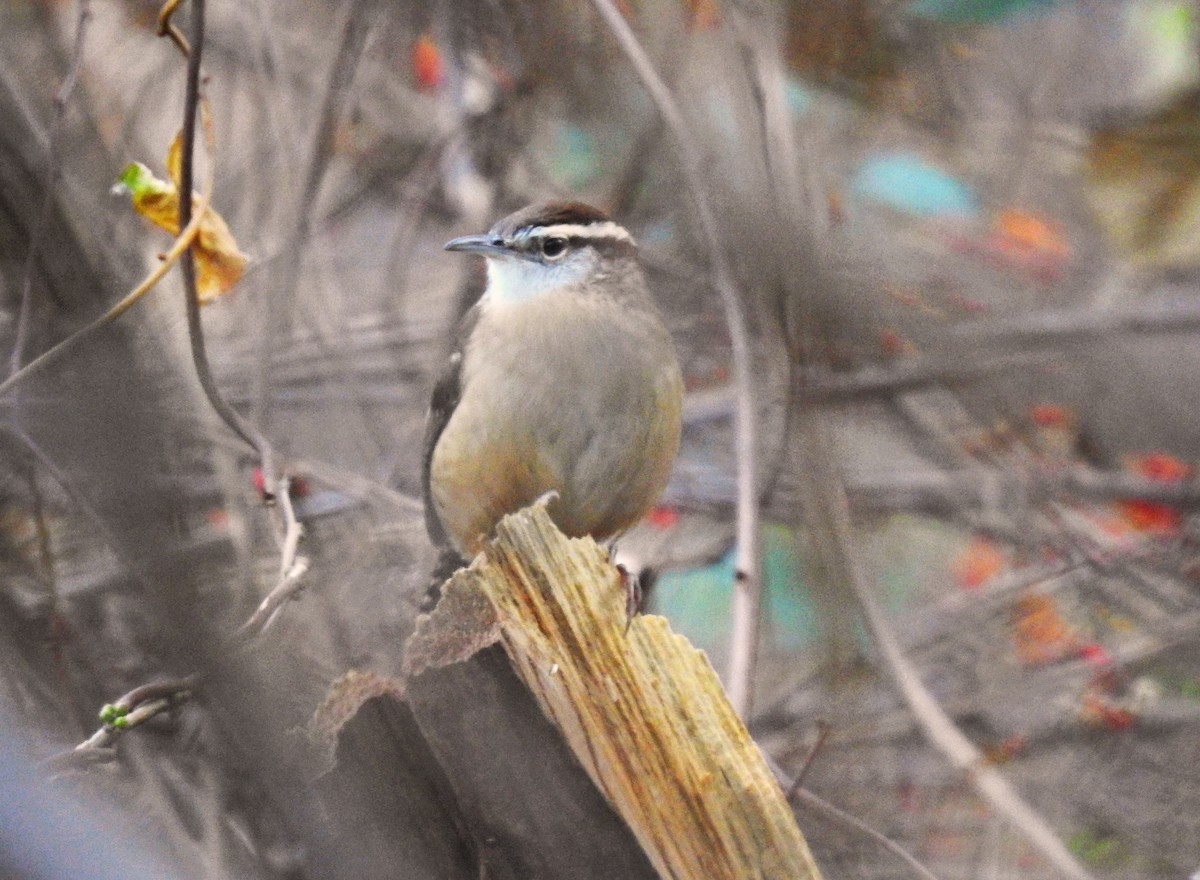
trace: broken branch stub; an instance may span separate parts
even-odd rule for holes
[[[490,641],[500,642],[511,665],[596,786],[627,825],[660,876],[688,880],[747,880],[751,878],[819,878],[819,872],[781,791],[726,696],[706,657],[657,616],[640,615],[626,628],[624,586],[604,551],[590,539],[568,539],[555,528],[545,510],[534,506],[503,519],[479,559],[446,583],[441,604],[410,641],[406,660],[410,681],[425,670],[460,661]]]

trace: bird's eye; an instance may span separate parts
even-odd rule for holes
[[[568,242],[565,238],[557,237],[551,237],[543,241],[541,245],[541,252],[546,258],[553,259],[557,259],[565,254],[568,246]]]

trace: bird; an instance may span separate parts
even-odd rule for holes
[[[579,202],[540,202],[501,218],[486,234],[455,238],[444,246],[447,251],[484,256],[488,278],[483,294],[462,318],[448,362],[432,393],[425,430],[422,485],[427,532],[440,553],[425,607],[435,604],[443,580],[477,554],[501,517],[542,499],[557,528],[573,538],[587,535],[610,544],[653,509],[666,485],[680,444],[683,380],[673,339],[649,291],[632,234],[599,209]]]

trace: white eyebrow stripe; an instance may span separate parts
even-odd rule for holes
[[[535,227],[529,231],[531,235],[535,234],[545,238],[553,237],[576,238],[605,238],[634,243],[633,237],[625,228],[612,221],[588,224],[556,224],[548,226]]]

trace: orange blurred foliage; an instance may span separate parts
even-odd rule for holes
[[[1182,523],[1183,517],[1179,511],[1170,505],[1143,499],[1131,499],[1116,503],[1116,508],[1124,522],[1135,531],[1159,534],[1170,533],[1178,530]],[[1178,483],[1192,478],[1195,470],[1193,465],[1167,453],[1158,452],[1126,457],[1124,463],[1126,470],[1152,481],[1163,483]]]
[[[1072,427],[1075,423],[1075,417],[1073,411],[1069,408],[1053,404],[1044,403],[1031,406],[1027,413],[1030,422],[1041,427]]]
[[[423,90],[432,90],[442,85],[444,78],[444,70],[440,51],[429,34],[422,34],[416,41],[412,49],[411,62],[412,73],[419,87]]]
[[[1031,665],[1042,665],[1055,662],[1078,654],[1080,646],[1076,631],[1060,610],[1057,602],[1052,596],[1036,593],[1030,593],[1019,598],[1014,604],[1012,618],[1012,639],[1018,658],[1024,663]]]
[[[951,564],[951,573],[960,588],[971,590],[977,589],[1005,568],[1006,561],[1003,554],[991,541],[975,536],[968,544],[954,559]]]
[[[1056,224],[1035,214],[1015,208],[1001,210],[995,221],[995,229],[998,234],[997,243],[1006,249],[1030,255],[1064,258],[1070,254],[1070,246]]]

